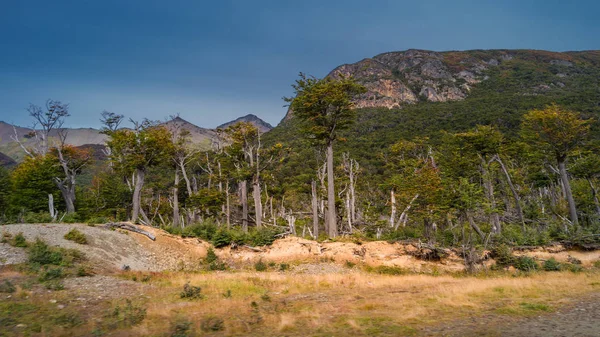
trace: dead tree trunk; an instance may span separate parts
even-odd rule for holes
[[[52,221],[56,221],[57,215],[56,208],[55,210],[53,196],[50,192],[48,195],[48,200],[49,212],[52,219]]]
[[[262,211],[261,190],[260,185],[258,181],[254,181],[253,186],[253,190],[252,192],[254,201],[255,211],[255,220],[256,226],[258,229],[262,228]]]
[[[337,219],[335,205],[335,187],[333,157],[333,145],[331,141],[327,146],[327,180],[328,202],[327,213],[328,231],[329,237],[333,238],[337,237],[338,232],[337,225]]]
[[[574,226],[578,225],[578,218],[577,214],[576,205],[572,193],[568,176],[566,168],[566,158],[558,158],[558,164],[560,176],[562,182],[564,187],[564,191],[567,201],[568,201],[570,218],[571,222]],[[565,231],[567,228],[565,225]]]
[[[509,173],[503,162],[497,154],[492,160],[498,162],[505,176],[510,189],[512,194],[515,201],[515,207],[517,211],[520,221],[522,225],[522,229],[525,230],[525,222],[521,204],[520,198],[513,183]]]
[[[244,180],[239,183],[240,194],[240,202],[242,205],[242,228],[244,232],[248,232],[248,208],[247,187],[247,182],[248,181]]]
[[[230,213],[230,202],[229,185],[229,181],[227,181],[226,184],[226,214],[227,228],[229,229],[231,228]]]
[[[312,208],[313,230],[313,237],[315,240],[318,238],[319,224],[318,210],[317,191],[316,181],[314,179],[311,183],[311,194]]]
[[[392,189],[390,193],[391,214],[390,217],[390,227],[396,229],[396,227],[395,222],[397,209],[396,208],[396,200],[394,190]]]
[[[132,210],[131,222],[136,223],[139,217],[141,205],[141,191],[143,187],[144,183],[145,175],[145,168],[136,168],[136,179],[133,193]]]
[[[179,208],[178,197],[179,173],[179,169],[176,168],[175,171],[174,185],[172,193],[173,193],[173,226],[175,227],[180,226],[180,219]]]

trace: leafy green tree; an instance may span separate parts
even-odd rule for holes
[[[568,204],[571,223],[574,225],[578,225],[578,218],[576,205],[574,200],[566,167],[567,160],[571,154],[573,154],[586,139],[590,125],[590,120],[581,119],[579,113],[567,110],[555,104],[546,106],[544,109],[536,109],[532,110],[523,116],[522,129],[522,134],[523,138],[535,144],[543,151],[554,157],[556,162]]]
[[[121,173],[125,176],[133,176],[132,181],[129,182],[133,187],[132,213],[131,218],[131,222],[137,222],[140,215],[143,217],[145,222],[149,225],[150,221],[141,207],[141,194],[148,168],[156,166],[169,160],[172,156],[173,148],[172,135],[166,128],[148,120],[144,120],[140,123],[132,121],[134,125],[134,129],[113,129],[110,125],[105,122],[105,127],[104,131],[109,137],[107,144],[110,150],[110,161],[116,171]]]
[[[12,188],[10,197],[12,208],[17,212],[24,211],[39,212],[44,210],[48,210],[48,203],[41,202],[48,199],[48,195],[53,195],[52,199],[59,194],[56,186],[53,182],[53,178],[59,175],[60,172],[53,159],[49,156],[37,156],[33,157],[26,157],[23,162],[19,164],[11,174]],[[54,209],[50,210],[51,215]]]
[[[326,147],[327,177],[327,195],[328,201],[326,226],[330,237],[336,237],[338,232],[335,204],[334,169],[333,159],[334,154],[333,147],[334,142],[339,139],[339,131],[346,129],[354,122],[356,114],[353,108],[352,99],[362,93],[366,92],[366,88],[355,82],[353,78],[349,78],[342,76],[336,79],[330,77],[319,79],[300,73],[300,77],[292,86],[295,91],[295,98],[285,98],[285,101],[290,103],[290,108],[294,117],[303,121],[302,130],[318,145]]]
[[[7,169],[1,166],[0,167],[0,223],[2,218],[6,217],[9,205],[9,201],[11,186],[10,187],[11,182],[9,173]]]

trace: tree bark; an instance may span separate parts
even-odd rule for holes
[[[571,221],[573,225],[578,225],[578,220],[576,206],[572,193],[566,167],[565,159],[559,158],[558,160],[558,164],[560,176],[564,187],[564,191],[569,207],[569,212]],[[565,226],[565,231],[567,228]]]
[[[396,211],[397,213],[396,204],[396,200],[394,190],[392,189],[390,193],[391,212],[390,219],[390,227],[396,229],[395,223],[396,217]]]
[[[242,205],[242,228],[244,232],[248,232],[248,208],[247,187],[247,182],[248,181],[244,180],[240,182],[240,201]]]
[[[328,187],[327,185],[328,197],[328,207],[327,211],[328,231],[329,237],[333,238],[337,237],[338,232],[337,225],[337,219],[335,205],[335,189],[333,157],[333,145],[331,141],[327,146],[327,179]]]
[[[141,203],[141,191],[143,187],[144,183],[145,175],[145,170],[139,167],[136,171],[136,179],[133,193],[132,210],[131,222],[135,224],[138,220],[140,211]]]
[[[253,186],[253,195],[255,210],[255,220],[256,226],[258,229],[262,228],[262,211],[261,190],[260,185],[258,181],[254,181]]]
[[[178,196],[179,174],[179,170],[177,167],[175,170],[175,175],[173,191],[173,226],[175,227],[180,226],[180,218],[179,209]]]
[[[48,195],[48,203],[50,215],[53,221],[55,221],[57,216],[55,206],[54,208],[54,203],[53,196],[50,192]]]
[[[315,240],[318,238],[319,224],[318,210],[317,191],[316,181],[314,179],[311,183],[312,210],[313,228],[313,237]]]

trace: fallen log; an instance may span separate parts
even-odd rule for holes
[[[140,234],[141,234],[149,238],[153,241],[157,240],[156,239],[155,235],[153,235],[153,234],[143,230],[132,224],[128,223],[120,223],[110,222],[106,224],[105,223],[104,227],[111,229],[117,228],[126,230]]]
[[[263,250],[258,248],[247,245],[243,245],[243,247],[253,251],[256,252],[263,252]]]

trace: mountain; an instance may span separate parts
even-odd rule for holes
[[[442,144],[444,132],[463,132],[478,125],[496,125],[508,140],[518,138],[522,115],[529,111],[554,103],[581,113],[582,117],[600,120],[600,51],[558,52],[535,50],[481,50],[438,52],[418,50],[385,53],[356,63],[341,65],[330,72],[328,76],[351,75],[369,91],[355,100],[357,120],[349,129],[341,132],[340,137],[346,140],[336,144],[338,154],[348,152],[360,162],[365,174],[380,174],[385,163],[381,154],[393,143],[418,137],[428,137],[433,145]],[[266,144],[282,143],[300,152],[288,162],[290,169],[281,174],[290,177],[290,185],[294,176],[311,173],[308,163],[314,162],[314,151],[305,148],[298,121],[293,118],[293,112],[289,111],[281,123],[264,137]],[[591,130],[592,139],[600,143],[600,126],[595,122]]]
[[[17,164],[12,158],[0,152],[0,167],[8,167],[13,166]]]
[[[211,140],[215,138],[216,134],[215,130],[211,129],[202,128],[195,125],[179,117],[173,119],[168,121],[163,124],[165,126],[172,132],[185,130],[189,132],[190,139],[193,144],[203,149],[209,149],[211,145]]]
[[[224,129],[230,126],[240,122],[248,122],[252,124],[258,128],[259,132],[264,133],[270,131],[274,127],[253,114],[248,114],[248,115],[238,118],[237,119],[223,124],[218,126],[217,129]]]
[[[474,89],[488,82],[494,82],[496,92],[502,94],[509,85],[516,85],[520,95],[553,95],[557,92],[584,89],[576,86],[576,82],[592,72],[597,72],[600,65],[600,51],[564,52],[556,52],[537,50],[479,50],[438,52],[412,49],[405,51],[384,53],[355,63],[340,65],[327,75],[335,78],[341,75],[352,76],[369,90],[355,101],[356,108],[402,108],[424,102],[440,102],[461,101],[470,96]],[[501,84],[498,80],[503,78],[508,80]],[[592,80],[597,86],[598,80]]]
[[[19,138],[26,146],[32,142],[29,138],[34,129],[16,126],[0,121],[0,152],[16,161],[20,161],[25,155],[18,143],[13,140],[15,133],[15,129]],[[192,144],[196,147],[203,150],[210,149],[212,139],[216,138],[216,130],[199,127],[179,117],[177,117],[162,124],[171,131],[182,130],[188,130]],[[105,143],[107,136],[103,134],[99,130],[91,128],[68,128],[66,142],[74,146],[95,149],[97,159],[103,159],[99,146]],[[243,121],[252,123],[263,133],[272,129],[271,125],[263,121],[255,115],[248,115],[218,126],[218,128],[225,128],[230,125]],[[57,131],[51,131],[51,137],[57,137]]]

